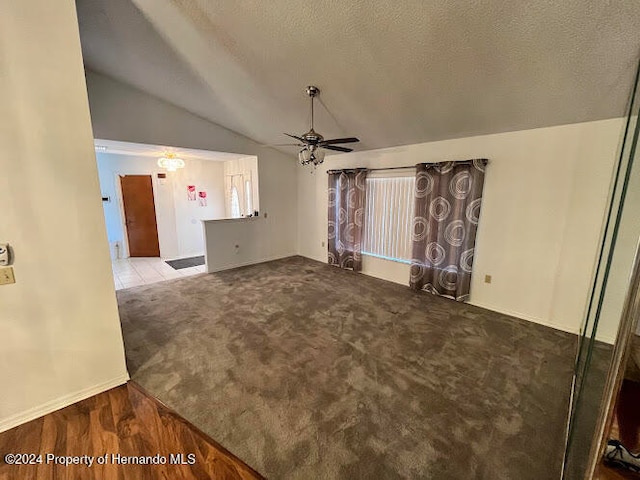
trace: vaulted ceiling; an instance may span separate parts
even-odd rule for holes
[[[308,130],[308,101],[303,88],[312,83],[320,88],[323,105],[316,109],[316,129],[326,137],[353,135],[363,140],[357,149],[367,149],[617,117],[623,115],[640,49],[640,0],[350,0],[267,0],[77,0],[83,53],[86,67],[120,80],[264,144],[286,143],[283,132],[300,134]]]

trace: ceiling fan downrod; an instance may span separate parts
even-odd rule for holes
[[[315,86],[311,85],[312,86],[307,86],[306,91],[307,95],[310,97],[311,105],[311,125],[310,132],[314,132],[314,99],[320,92],[319,88]]]

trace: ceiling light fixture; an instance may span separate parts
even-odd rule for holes
[[[166,153],[163,157],[159,158],[157,163],[159,167],[164,168],[168,171],[175,171],[179,168],[184,168],[185,164],[184,160],[179,158],[173,153]]]
[[[318,133],[314,130],[314,98],[320,94],[319,88],[315,86],[307,86],[306,93],[310,98],[310,102],[311,124],[308,132],[298,136],[285,133],[288,136],[300,142],[288,145],[302,147],[298,154],[299,161],[303,165],[313,164],[315,167],[323,162],[325,155],[325,150],[329,150],[341,152],[351,152],[353,149],[335,145],[343,143],[355,143],[360,141],[355,137],[338,138],[325,140],[323,136]]]

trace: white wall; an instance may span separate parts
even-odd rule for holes
[[[618,320],[621,316],[629,286],[632,270],[640,236],[640,153],[635,149],[635,156],[628,180],[628,185],[624,202],[620,215],[620,221],[616,236],[610,270],[603,297],[602,308],[597,331],[597,337],[604,334],[614,339],[617,332]],[[630,153],[630,146],[631,138],[628,138],[618,185],[618,191],[622,192],[623,179],[625,175],[627,158]],[[612,236],[616,219],[614,215],[611,220],[608,238]],[[600,278],[604,272],[606,260],[606,255],[602,262]],[[640,322],[636,333],[640,334]],[[620,192],[615,196],[619,198]],[[605,254],[609,253],[608,249]]]
[[[44,0],[32,0],[27,2],[3,2],[0,18],[0,54],[2,61],[0,80],[0,142],[2,149],[0,160],[0,241],[11,243],[15,250],[15,285],[0,286],[0,406],[0,431],[4,430],[125,382],[128,378],[105,231],[100,202],[100,193],[83,71],[75,6],[72,1],[52,2]]]
[[[176,218],[176,228],[178,240],[178,257],[182,258],[191,256],[204,255],[205,247],[202,220],[225,218],[224,162],[208,160],[185,159],[185,168],[176,171],[167,173],[167,180],[172,183]],[[196,195],[201,191],[207,192],[206,206],[201,206],[198,198],[194,201],[189,201],[187,197],[187,185],[196,185]]]
[[[412,165],[423,162],[489,157],[490,163],[487,169],[481,217],[477,239],[470,303],[571,332],[578,332],[589,291],[611,177],[623,123],[621,118],[602,121],[427,143],[373,151],[357,152],[329,156],[318,170],[306,167],[299,167],[299,221],[298,238],[300,254],[326,262],[326,251],[327,199],[327,169],[353,167],[384,167]],[[363,263],[363,273],[408,285],[409,265],[365,256]],[[485,273],[492,276],[492,284],[484,284]],[[612,341],[609,332],[603,340]]]
[[[181,258],[204,254],[204,243],[201,219],[225,218],[224,173],[224,162],[210,160],[185,158],[185,168],[170,173],[156,165],[157,159],[146,156],[125,155],[97,152],[97,159],[102,195],[110,197],[111,201],[103,203],[106,226],[113,257],[116,242],[126,247],[124,228],[122,222],[122,207],[117,175],[136,174],[152,175],[160,254],[164,258]],[[197,191],[207,191],[207,206],[200,206],[199,201],[187,201],[187,185],[195,185]],[[166,173],[167,177],[163,180],[157,178],[157,173]],[[121,249],[123,256],[127,255],[126,248]]]
[[[87,84],[95,138],[201,149],[258,156],[258,164],[260,205],[259,242],[250,244],[255,250],[250,258],[272,258],[295,254],[297,250],[297,171],[295,157],[286,155],[274,149],[262,147],[250,139],[207,121],[186,111],[112,79],[94,72],[87,72]],[[237,230],[233,222],[217,222],[210,233],[218,239],[211,248],[229,248],[224,242]]]
[[[215,272],[246,265],[249,265],[291,256],[296,254],[285,242],[270,242],[264,232],[268,227],[269,219],[262,216],[256,217],[228,219],[208,221],[203,222],[204,226],[207,245],[206,250],[206,265],[207,273]]]
[[[600,338],[604,335],[613,341],[617,333],[617,329],[624,305],[632,273],[632,269],[640,235],[640,166],[636,165],[633,176],[631,180],[623,210],[612,259],[610,271],[605,290],[596,338]]]

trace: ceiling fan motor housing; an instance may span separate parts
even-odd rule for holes
[[[312,128],[310,131],[302,135],[302,138],[311,145],[315,145],[324,140],[324,137],[316,132]]]

